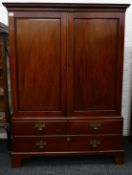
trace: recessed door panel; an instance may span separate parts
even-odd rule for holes
[[[16,53],[15,67],[16,73],[16,87],[15,87],[17,94],[16,93],[17,103],[16,110],[20,113],[22,112],[30,114],[30,112],[41,112],[41,116],[48,115],[48,116],[52,115],[56,116],[57,115],[65,115],[66,107],[65,103],[66,101],[66,72],[64,68],[66,65],[66,54],[65,50],[66,50],[65,30],[66,30],[63,26],[65,22],[65,18],[58,14],[52,15],[46,15],[39,18],[35,18],[31,17],[25,18],[16,18],[15,23],[16,37],[15,35]]]
[[[104,19],[102,15],[96,16],[98,15],[88,13],[86,14],[81,14],[80,12],[80,16],[75,14],[69,18],[69,31],[70,35],[69,46],[70,52],[69,57],[69,70],[69,79],[71,80],[69,86],[69,113],[72,115],[86,115],[99,112],[101,114],[107,114],[107,112],[113,112],[117,110],[118,86],[118,79],[117,81],[118,73],[118,59],[120,59],[118,56],[118,49],[117,45],[119,41],[119,30],[118,32],[119,19],[109,16]]]

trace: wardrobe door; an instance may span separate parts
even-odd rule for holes
[[[69,39],[68,37],[69,45],[69,51],[68,92],[68,112],[70,116],[87,116],[91,115],[95,116],[100,115],[120,115],[121,102],[122,80],[122,74],[123,52],[123,24],[124,16],[119,12],[115,13],[107,12],[93,12],[81,13],[69,14],[69,26],[68,31]]]
[[[58,13],[50,12],[52,13],[44,12],[14,12],[14,14],[9,14],[10,18],[10,37],[12,46],[11,47],[11,67],[12,75],[11,73],[13,96],[14,117],[25,116],[40,117],[47,116],[64,116],[66,112],[66,48],[66,16],[62,13]]]

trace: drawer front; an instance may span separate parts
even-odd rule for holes
[[[100,120],[69,120],[69,126],[68,124],[69,128],[68,131],[69,133],[67,134],[91,134],[92,132],[92,134],[96,133],[94,134],[101,133],[122,133],[122,125],[123,127],[122,119],[104,119]]]
[[[116,150],[121,149],[122,143],[122,136],[120,135],[99,135],[97,136],[91,135],[89,136],[75,136],[71,137],[70,141],[71,147],[70,145],[71,150],[69,151],[99,151],[112,150]]]
[[[48,135],[53,134],[65,134],[66,132],[66,128],[67,122],[63,120],[64,121],[54,120],[51,121],[47,120],[33,120],[31,121],[24,121],[20,122],[16,121],[13,121],[12,128],[14,136],[15,135],[33,135],[44,134]]]
[[[13,138],[12,146],[12,150],[15,152],[62,152],[66,151],[70,152],[83,151],[99,151],[112,150],[116,150],[121,149],[122,143],[122,136],[120,135],[100,135],[96,136],[92,135],[89,135],[85,136],[45,136],[41,137],[37,136],[31,137],[17,137]]]
[[[12,146],[12,150],[16,152],[22,152],[20,151],[25,152],[56,152],[67,151],[68,149],[68,143],[66,137],[62,136],[64,137],[58,136],[58,137],[53,136],[49,137],[43,136],[44,137],[39,137],[33,136],[35,137],[16,137],[13,139]]]

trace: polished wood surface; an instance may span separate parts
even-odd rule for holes
[[[60,80],[61,69],[60,65],[61,65],[60,34],[60,19],[18,19],[16,27],[17,31],[16,38],[17,36],[17,48],[18,46],[17,53],[18,55],[17,60],[18,66],[17,70],[18,74],[18,86],[19,110],[61,110],[61,78]],[[28,38],[26,41],[22,38]]]
[[[123,163],[122,133],[123,121],[121,114],[122,84],[124,29],[124,13],[129,4],[51,4],[41,3],[43,4],[33,3],[4,3],[9,12],[10,44],[10,56],[11,78],[13,107],[12,122],[12,136],[13,134],[11,159],[12,167],[20,167],[22,158],[27,158],[31,156],[80,155],[86,155],[103,154],[115,157],[115,163],[119,164]]]
[[[85,120],[74,119],[64,120],[66,119],[58,120],[48,120],[44,119],[28,120],[20,121],[18,120],[13,122],[12,127],[12,131],[14,135],[24,135],[28,134],[29,135],[44,134],[48,135],[61,134],[87,134],[91,133],[95,134],[104,133],[122,133],[122,129],[123,123],[122,119],[118,118],[119,119],[105,119],[101,118],[99,119],[93,119],[95,120],[89,119],[90,120],[83,119]]]
[[[70,143],[71,147],[71,151],[92,151],[99,150],[97,151],[113,150],[117,150],[121,148],[122,142],[122,136],[120,135],[95,135],[97,136],[93,135],[89,135],[91,136],[76,136],[71,137]]]
[[[41,12],[39,19],[36,19],[35,14],[27,13],[25,19],[20,18],[23,14],[20,13],[18,18],[11,17],[10,21],[15,20],[15,24],[11,22],[10,34],[12,45],[11,51],[11,55],[14,55],[14,59],[10,60],[11,69],[11,73],[12,85],[13,96],[14,116],[18,117],[23,116],[21,117],[37,116],[66,116],[66,53],[66,27],[65,29],[66,21],[66,16],[60,13],[54,13],[50,14]],[[27,39],[22,40],[26,36]]]
[[[21,151],[19,152],[52,152],[71,151],[96,151],[98,150],[99,151],[120,149],[122,144],[122,136],[120,135],[100,135],[94,136],[96,135],[82,136],[77,136],[69,135],[71,136],[66,135],[68,136],[43,136],[23,137],[15,137],[13,141],[13,146],[12,150],[17,152]]]
[[[75,116],[92,115],[121,115],[121,108],[122,70],[122,63],[123,57],[121,53],[122,51],[118,45],[122,45],[123,34],[121,26],[124,19],[123,15],[120,13],[94,13],[75,13],[69,16],[69,38],[68,42],[70,47],[69,52],[69,70],[68,74],[69,82],[68,86],[69,96],[69,115]],[[96,49],[94,48],[96,44]]]
[[[74,43],[73,62],[74,62],[73,66],[74,71],[73,78],[73,110],[77,111],[84,110],[111,110],[115,109],[116,101],[116,76],[117,78],[116,71],[117,51],[116,47],[118,39],[117,32],[118,24],[116,19],[91,19],[93,18],[88,19],[89,13],[84,15],[80,14],[79,20],[74,14],[73,26],[74,24],[74,29],[73,33],[74,37]],[[97,43],[97,49],[94,48]],[[96,16],[93,17],[96,18]]]
[[[45,134],[51,135],[58,134],[65,134],[67,131],[67,120],[50,120],[52,121],[48,120],[40,120],[36,119],[38,120],[34,120],[22,121],[23,122],[18,121],[14,121],[12,127],[13,131],[12,131],[14,135],[25,135],[29,134],[27,135],[42,134],[40,135]]]
[[[76,11],[76,8],[79,11],[97,11],[114,12],[125,12],[127,7],[129,7],[130,4],[115,4],[109,3],[111,4],[95,3],[14,3],[4,2],[3,5],[7,7],[8,11],[38,11],[42,10],[47,11],[65,11],[63,12],[72,11],[70,12]]]
[[[65,88],[64,84],[62,84],[63,78],[64,73],[62,68],[64,60],[62,59],[62,55],[63,51],[61,50],[61,20],[59,16],[53,19],[49,16],[47,16],[42,19],[18,19],[16,25],[17,51],[17,55],[16,59],[18,66],[16,71],[17,71],[18,91],[17,95],[18,101],[18,109],[22,111],[59,111],[63,111],[63,101],[65,101],[64,92],[63,88]],[[24,36],[27,40],[23,40]]]
[[[55,152],[67,151],[68,145],[67,145],[68,143],[66,139],[68,137],[58,136],[60,137],[55,136],[47,137],[37,136],[39,137],[18,137],[14,138],[13,142],[13,146],[12,150],[16,152],[22,151],[23,152],[35,152],[35,151],[41,152],[48,151],[46,152],[51,151],[52,152],[57,151]]]
[[[94,120],[69,120],[69,125],[67,126],[69,126],[68,130],[69,132],[67,133],[72,134],[87,134],[91,133],[95,134],[106,133],[120,133],[121,135],[122,131],[122,128],[123,124],[121,119],[96,119]]]

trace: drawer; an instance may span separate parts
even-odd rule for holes
[[[93,120],[69,120],[68,130],[68,134],[91,134],[96,133],[94,134],[101,133],[122,133],[122,131],[123,123],[122,118],[120,119],[109,119]]]
[[[95,135],[91,135],[87,136],[72,136],[70,139],[70,146],[71,150],[69,151],[99,151],[112,150],[116,150],[121,149],[122,143],[122,136],[120,135],[101,135],[93,136]]]
[[[12,126],[13,134],[16,135],[30,135],[45,134],[47,135],[54,134],[52,135],[57,134],[65,134],[66,132],[66,128],[67,124],[66,120],[60,121],[62,120],[30,120],[26,121],[13,121]]]
[[[14,137],[13,139],[12,146],[12,150],[15,152],[62,152],[69,151],[67,152],[86,151],[98,151],[113,150],[117,150],[121,149],[122,143],[122,135],[91,135],[83,136],[75,135],[77,136],[70,135],[72,136],[43,136],[21,137]]]
[[[44,137],[37,136],[39,137],[36,136],[32,137],[17,137],[13,138],[12,146],[12,150],[16,152],[22,152],[20,151],[25,152],[56,152],[67,151],[68,147],[67,137],[63,136],[62,137],[60,136],[42,136]]]

